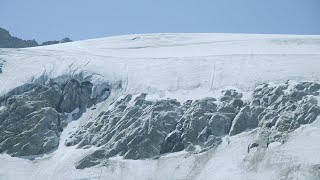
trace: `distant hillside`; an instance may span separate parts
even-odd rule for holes
[[[7,30],[0,27],[0,48],[21,48],[39,46],[48,45],[62,43],[68,42],[72,42],[73,41],[69,38],[63,38],[63,39],[59,41],[53,40],[55,41],[47,41],[40,44],[34,40],[25,40],[12,36]]]
[[[2,28],[0,28],[0,48],[18,48],[31,47],[38,46],[38,43],[34,40],[23,40],[21,39],[10,35],[9,31],[6,30]]]

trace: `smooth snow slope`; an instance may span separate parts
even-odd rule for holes
[[[215,96],[218,90],[230,87],[236,88],[244,92],[263,82],[284,82],[288,79],[314,81],[320,80],[320,36],[266,35],[222,34],[152,34],[148,35],[133,35],[113,37],[33,48],[19,49],[0,49],[0,64],[3,64],[0,76],[0,97],[10,90],[29,82],[43,83],[52,77],[56,81],[63,81],[68,77],[91,80],[97,87],[106,82],[114,89],[119,90],[119,96],[126,93],[136,93],[147,92],[150,98],[161,98],[170,97],[182,100],[211,96]],[[232,137],[229,147],[225,142],[216,149],[205,154],[193,155],[183,152],[170,154],[157,160],[123,160],[116,158],[110,160],[110,165],[106,167],[97,167],[81,170],[76,170],[73,165],[93,149],[82,150],[64,146],[64,141],[70,131],[74,131],[76,127],[90,115],[89,111],[79,119],[69,124],[62,134],[59,148],[50,154],[38,157],[33,161],[21,158],[13,158],[5,154],[0,154],[0,179],[282,179],[313,179],[318,167],[313,164],[320,164],[320,140],[320,130],[319,119],[312,124],[301,127],[290,138],[289,142],[284,145],[275,144],[265,152],[259,153],[264,155],[263,161],[260,157],[252,157],[246,153],[247,144],[252,141],[256,131],[243,133]],[[293,171],[299,172],[293,177],[287,177]]]

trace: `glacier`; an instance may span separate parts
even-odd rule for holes
[[[5,151],[0,154],[0,179],[320,179],[320,157],[318,153],[320,149],[320,119],[317,115],[318,110],[319,92],[317,88],[320,76],[319,66],[320,62],[320,36],[294,35],[216,34],[137,34],[96,39],[39,47],[19,49],[0,49],[0,113],[8,110],[8,102],[14,102],[25,97],[27,92],[30,103],[46,100],[51,96],[46,95],[47,88],[57,87],[57,91],[62,93],[64,105],[56,109],[57,113],[65,115],[64,126],[59,120],[54,127],[59,143],[44,152],[38,149],[36,154],[18,154],[14,157]],[[100,116],[116,117],[118,121],[136,108],[136,104],[142,107],[142,115],[149,107],[148,113],[137,117],[144,123],[161,107],[165,107],[162,118],[188,118],[188,113],[192,115],[200,109],[206,111],[199,114],[199,120],[209,114],[212,120],[212,113],[228,124],[228,118],[233,120],[233,125],[225,132],[213,133],[219,138],[210,141],[210,149],[205,148],[209,141],[208,137],[201,143],[191,138],[190,142],[196,144],[192,151],[186,148],[167,149],[157,156],[163,138],[169,139],[181,132],[163,129],[168,136],[153,141],[153,136],[148,137],[156,148],[151,154],[141,155],[140,149],[126,150],[126,154],[120,150],[110,156],[98,156],[98,162],[79,169],[76,165],[96,152],[102,151],[98,141],[102,137],[101,133],[110,131],[92,128],[94,123],[104,122]],[[253,123],[261,123],[254,126],[250,123],[240,130],[234,128],[235,119],[241,123],[241,112],[246,113],[246,105],[250,108],[262,105],[267,109],[274,108],[283,120],[271,125],[290,133],[262,148],[262,143],[248,152],[248,145],[254,142],[268,124],[266,120],[270,115],[259,118],[252,115]],[[291,116],[282,111],[279,98],[288,95],[294,99],[291,104],[284,104],[283,108],[294,108],[293,113],[300,113],[307,106],[313,115],[308,112],[303,118],[312,120],[287,129],[281,122],[285,122]],[[257,106],[255,99],[263,99],[268,93],[272,93],[274,100],[259,101]],[[237,100],[246,104],[230,109],[230,104]],[[110,149],[119,142],[115,136],[115,142],[102,148]],[[44,94],[39,97],[35,95],[29,98],[37,86],[39,90],[35,94]],[[79,137],[84,144],[79,146],[74,137]],[[221,98],[227,99],[235,92],[239,93],[225,102]],[[125,104],[121,104],[125,98],[131,96]],[[184,106],[184,102],[192,102],[191,106]],[[39,108],[56,108],[48,105]],[[301,97],[295,90],[303,91]],[[134,116],[130,115],[130,121],[135,121]],[[125,137],[129,137],[132,132],[128,131]],[[64,92],[66,85],[71,90]],[[185,130],[190,126],[182,124]],[[88,136],[94,139],[84,141]],[[131,152],[140,153],[135,157]],[[80,94],[79,98],[72,94]],[[174,122],[170,126],[177,127]],[[159,122],[161,127],[167,127]],[[77,90],[81,86],[84,90]]]

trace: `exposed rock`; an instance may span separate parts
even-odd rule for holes
[[[72,42],[72,40],[70,38],[66,37],[67,38],[63,38],[63,39],[59,41],[59,43],[63,43]]]
[[[76,109],[77,108],[82,109],[91,106],[92,104],[91,100],[92,88],[93,85],[89,82],[82,82],[81,84],[76,80],[73,79],[66,84],[63,90],[63,98],[60,105],[60,111],[69,113]]]
[[[90,121],[77,131],[66,143],[66,145],[71,145],[78,144],[78,148],[88,145],[102,146],[103,156],[105,158],[111,157],[117,155],[121,155],[128,159],[136,159],[147,158],[159,155],[165,139],[169,133],[175,129],[178,120],[181,116],[181,113],[179,109],[180,105],[176,100],[167,99],[154,102],[145,100],[145,94],[142,94],[131,101],[133,95],[128,95],[114,103],[114,107],[110,110],[101,112],[94,121]],[[77,169],[85,165],[83,164],[91,164],[90,162],[97,162],[96,156],[97,152],[92,155],[89,155],[78,164]]]
[[[204,98],[193,101],[189,100],[182,104],[174,99],[148,100],[145,93],[135,96],[129,94],[122,97],[110,104],[104,104],[97,108],[92,108],[93,115],[65,141],[65,145],[70,146],[75,145],[79,148],[99,147],[100,148],[77,163],[76,168],[84,168],[104,163],[108,158],[119,155],[127,159],[140,159],[156,157],[162,154],[180,151],[203,152],[216,147],[222,142],[222,137],[228,134],[235,135],[244,131],[260,127],[255,143],[257,148],[266,148],[269,143],[277,141],[285,143],[287,134],[304,124],[312,123],[320,113],[317,98],[320,87],[318,83],[302,83],[296,84],[292,89],[288,89],[289,85],[270,86],[266,84],[257,87],[253,92],[251,101],[241,101],[242,94],[234,90],[223,91],[224,95],[217,102],[215,98]],[[87,81],[81,82],[73,79],[63,84],[38,85],[34,84],[25,85],[24,90],[16,89],[1,97],[0,101],[5,104],[5,108],[0,111],[0,151],[6,151],[13,156],[35,155],[52,151],[59,145],[60,133],[67,124],[67,117],[65,113],[76,112],[72,115],[76,120],[89,107],[98,102],[104,101],[110,95],[110,90],[107,84],[96,86]]]
[[[59,136],[59,122],[58,115],[57,111],[46,102],[39,101],[36,97],[30,97],[26,100],[23,99],[26,94],[23,96],[12,97],[14,98],[10,100],[10,104],[7,105],[5,109],[0,112],[0,151],[2,152],[6,150],[14,156],[35,155],[48,152],[58,146]]]
[[[206,98],[194,101],[195,102],[188,101],[182,105],[175,100],[171,99],[152,101],[145,100],[146,94],[143,94],[133,99],[132,95],[128,95],[120,99],[114,103],[112,108],[106,111],[102,111],[96,118],[88,122],[84,125],[67,140],[66,145],[73,145],[77,144],[78,148],[90,145],[101,147],[98,151],[86,157],[75,166],[78,168],[84,168],[101,163],[103,160],[116,155],[120,155],[127,159],[135,159],[148,158],[171,152],[176,152],[185,149],[192,150],[195,145],[199,145],[201,151],[216,147],[221,141],[221,136],[227,133],[231,120],[226,116],[217,112],[217,106],[214,98]],[[222,131],[219,127],[223,127]]]
[[[301,82],[294,86],[293,89],[289,89],[288,94],[283,91],[289,87],[286,85],[273,86],[271,87],[267,84],[257,87],[253,92],[253,99],[250,105],[244,107],[237,115],[234,119],[232,125],[230,132],[230,135],[234,135],[249,129],[260,127],[272,128],[272,131],[283,132],[290,132],[301,126],[299,125],[312,123],[320,113],[320,108],[318,105],[317,99],[312,96],[319,96],[320,84],[312,82]],[[282,140],[286,138],[273,138],[276,139]]]
[[[50,45],[54,44],[71,42],[73,41],[69,38],[63,38],[63,39],[59,41],[53,40],[55,41],[48,41],[44,42],[39,45],[35,40],[23,40],[19,38],[10,35],[9,31],[8,31],[2,28],[0,28],[0,48],[19,48],[32,47],[39,46]]]
[[[2,69],[4,61],[1,59],[0,60],[0,75],[2,73]]]
[[[232,89],[227,90],[223,91],[224,95],[220,98],[220,101],[230,101],[234,99],[241,99],[243,95],[241,94],[243,93],[240,93]]]
[[[0,28],[0,48],[18,48],[31,47],[38,46],[38,43],[34,40],[23,40],[21,39],[10,35],[10,33],[6,30],[2,28]]]
[[[0,104],[5,104],[7,100],[11,97],[15,95],[20,95],[26,92],[31,90],[37,86],[36,84],[32,83],[27,83],[23,85],[15,88],[10,91],[7,93],[1,96],[0,97]]]
[[[57,111],[55,109],[58,105],[61,93],[56,87],[48,87],[39,85],[33,89],[20,95],[13,96],[7,100],[6,107],[0,113],[0,151],[7,151],[14,156],[35,155],[48,152],[58,146],[60,125]]]
[[[250,103],[241,101],[242,94],[232,90],[225,90],[218,106],[215,98],[206,98],[193,101],[189,100],[181,105],[174,100],[149,101],[145,100],[146,94],[142,94],[134,99],[131,94],[116,101],[111,109],[102,112],[94,119],[86,124],[71,136],[65,145],[73,145],[77,144],[78,148],[92,145],[102,147],[99,151],[88,156],[78,163],[77,168],[84,168],[93,165],[100,164],[103,160],[113,156],[119,155],[129,159],[135,159],[148,158],[165,153],[180,151],[184,149],[187,151],[202,152],[215,147],[221,143],[221,137],[227,134],[234,135],[253,128],[262,127],[255,143],[260,145],[259,148],[266,148],[270,142],[279,141],[284,142],[286,138],[286,134],[297,128],[302,124],[311,123],[318,115],[320,111],[317,105],[317,100],[309,95],[316,94],[317,84],[304,84],[303,86],[306,91],[301,98],[297,98],[291,94],[302,88],[299,84],[287,93],[283,92],[289,86],[283,85],[270,87],[267,83],[255,89],[253,93],[253,99]]]
[[[62,43],[72,42],[72,40],[70,38],[66,37],[67,38],[63,38],[63,39],[59,41],[55,40],[51,41],[46,41],[42,43],[41,44],[40,46],[50,45]]]
[[[182,151],[184,148],[184,144],[182,142],[181,136],[181,132],[177,131],[173,131],[173,132],[168,134],[164,141],[160,151],[160,155],[161,154],[172,152]]]
[[[212,135],[218,136],[222,136],[228,134],[228,132],[229,132],[232,120],[228,117],[223,114],[218,113],[214,113],[209,121],[209,126],[212,132]]]
[[[218,146],[218,145],[222,143],[222,139],[219,137],[217,137],[213,135],[209,135],[208,139],[207,140],[204,144],[204,148],[205,146],[204,150],[203,148],[201,152],[203,152],[209,149],[210,148],[214,148]]]
[[[60,137],[60,133],[67,124],[66,120],[67,116],[64,114],[72,111],[77,108],[90,106],[95,101],[90,98],[92,94],[91,91],[92,85],[88,82],[84,82],[80,83],[75,80],[71,80],[64,85],[63,91],[60,85],[54,83],[46,86],[42,85],[31,84],[20,89],[15,89],[1,98],[5,105],[4,109],[0,110],[0,152],[6,151],[13,156],[17,156],[36,155],[49,152],[58,146]],[[20,93],[24,90],[24,93]]]
[[[50,45],[57,44],[60,42],[55,40],[53,41],[46,41],[42,43],[41,42],[41,46]]]
[[[182,133],[182,141],[186,147],[187,145],[191,143],[195,145],[199,145],[202,144],[207,141],[208,137],[208,136],[212,134],[212,130],[209,126],[209,121],[213,113],[217,111],[217,105],[213,102],[217,101],[213,98],[205,98],[203,99],[194,101],[191,106],[185,113],[183,117],[179,120],[179,129]]]
[[[261,112],[263,112],[264,108],[259,106],[257,107],[244,106],[236,116],[233,121],[232,124],[230,131],[230,135],[234,135],[242,132],[248,129],[250,129],[258,127],[258,117]]]

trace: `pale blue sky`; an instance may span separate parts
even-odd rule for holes
[[[75,40],[126,34],[141,33],[182,32],[211,32],[244,33],[283,34],[320,34],[320,0],[0,0],[0,26],[7,29],[14,35],[26,39],[35,39],[40,42],[48,40],[60,39],[67,36]]]

